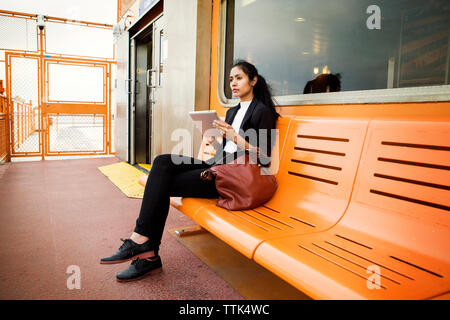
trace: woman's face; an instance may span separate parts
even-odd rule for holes
[[[230,76],[230,87],[233,93],[233,96],[239,98],[243,101],[251,100],[253,97],[253,88],[257,81],[256,77],[250,82],[248,75],[238,66],[236,66],[231,69]]]

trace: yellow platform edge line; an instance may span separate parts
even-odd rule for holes
[[[98,167],[99,171],[101,172],[117,187],[128,197],[133,198],[143,198],[144,189],[145,188],[138,183],[139,179],[144,173],[136,168],[125,162],[119,162],[114,164]]]
[[[138,163],[139,166],[149,171],[150,171],[151,165],[152,164],[146,164]]]

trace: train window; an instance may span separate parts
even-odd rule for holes
[[[328,93],[343,91],[348,93],[331,94],[334,97],[357,97],[365,97],[371,93],[374,101],[388,93],[404,100],[405,94],[417,92],[416,87],[436,89],[441,94],[449,91],[450,37],[450,2],[446,0],[330,0],[326,1],[304,0],[229,0],[222,4],[226,13],[224,33],[224,70],[228,70],[234,61],[242,58],[255,64],[261,74],[269,80],[275,96],[283,98],[295,97],[299,100],[311,99],[309,93],[323,93],[314,97],[331,97]],[[224,99],[233,99],[225,73],[223,84]],[[399,91],[404,93],[398,97]]]

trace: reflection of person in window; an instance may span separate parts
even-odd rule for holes
[[[341,84],[340,80],[341,76],[338,72],[337,74],[321,74],[314,79],[315,80],[308,81],[304,89],[303,93],[306,94],[312,93],[331,92],[336,92],[341,90]]]

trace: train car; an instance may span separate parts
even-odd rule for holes
[[[324,117],[378,119],[397,119],[447,121],[449,114],[449,95],[448,4],[444,1],[432,1],[431,6],[421,3],[399,2],[373,4],[362,1],[320,5],[305,1],[292,1],[278,2],[245,0],[241,1],[185,1],[175,2],[153,1],[119,1],[120,20],[116,27],[118,60],[118,154],[125,159],[151,162],[156,154],[170,151],[177,144],[170,137],[176,129],[187,128],[193,137],[192,149],[185,152],[195,154],[201,139],[196,133],[187,112],[195,110],[215,110],[223,117],[228,108],[239,103],[233,97],[227,83],[227,75],[234,60],[243,59],[254,63],[268,80],[281,114]],[[331,87],[323,83],[333,78],[337,84]]]
[[[150,162],[159,153],[181,153],[207,159],[215,152],[202,139],[188,115],[189,111],[214,110],[223,118],[229,108],[239,103],[230,90],[229,71],[238,58],[253,63],[270,84],[279,113],[276,168],[279,189],[268,205],[256,212],[242,212],[233,216],[201,200],[184,199],[182,204],[174,205],[203,227],[239,251],[314,298],[369,298],[448,298],[450,262],[448,242],[449,222],[447,215],[449,208],[448,178],[450,99],[450,3],[444,0],[422,1],[366,1],[254,0],[162,1],[128,2],[119,0],[121,18],[117,26],[119,85],[125,88],[118,99],[118,119],[117,156],[129,162]]]

